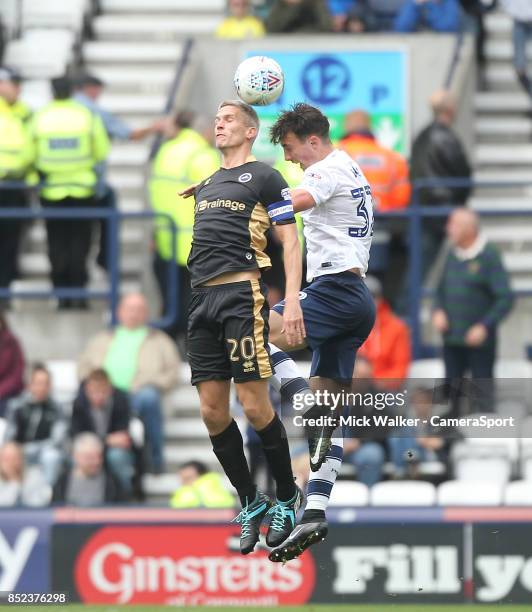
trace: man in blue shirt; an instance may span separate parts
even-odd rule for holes
[[[102,119],[108,135],[111,140],[133,141],[140,141],[154,133],[162,132],[168,123],[166,118],[156,120],[146,127],[134,129],[120,118],[100,106],[98,101],[106,84],[101,79],[89,74],[84,74],[77,81],[77,90],[74,99],[96,114]],[[106,180],[107,168],[107,162],[105,161],[95,167],[98,176],[97,197],[97,207],[116,208],[116,193]],[[107,221],[103,218],[100,224],[100,244],[97,262],[101,268],[107,269]]]

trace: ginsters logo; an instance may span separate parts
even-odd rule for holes
[[[259,547],[255,552],[245,557],[230,549],[229,544],[236,532],[233,527],[203,525],[196,527],[143,527],[109,527],[99,530],[85,545],[78,555],[74,570],[76,588],[82,602],[108,604],[161,604],[179,606],[268,606],[304,604],[309,600],[315,586],[315,565],[311,554],[307,553],[285,566],[268,560],[266,551]]]
[[[219,208],[224,209],[228,209],[234,212],[241,212],[245,211],[246,205],[241,202],[223,199],[217,199],[212,201],[203,200],[197,203],[195,209],[196,214],[204,211],[210,209],[214,209]]]

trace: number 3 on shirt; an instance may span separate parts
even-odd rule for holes
[[[373,220],[370,224],[370,219],[366,204],[366,197],[367,195],[371,196],[371,189],[369,185],[365,186],[351,190],[351,194],[357,205],[357,214],[363,218],[365,224],[361,227],[352,227],[348,228],[348,232],[349,236],[359,238],[367,236],[369,230],[373,236]]]

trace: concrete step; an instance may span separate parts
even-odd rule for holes
[[[182,46],[174,42],[169,43],[155,42],[101,42],[88,42],[83,45],[83,57],[85,62],[90,63],[106,63],[113,64],[124,63],[132,65],[159,64],[161,63],[176,64],[182,53]]]
[[[530,169],[502,169],[498,168],[494,170],[480,169],[476,169],[474,173],[474,179],[478,181],[482,181],[497,182],[502,184],[514,181],[523,183],[528,182],[529,186],[526,188],[532,187],[532,177]]]
[[[532,132],[532,120],[526,117],[512,116],[501,116],[497,115],[489,116],[484,115],[476,119],[475,124],[475,132],[477,137],[488,138],[492,138],[498,141],[502,138],[507,138],[511,139],[524,138],[529,139]]]
[[[171,445],[164,448],[164,454],[167,465],[174,466],[178,466],[183,463],[194,460],[203,462],[212,469],[218,469],[219,464],[208,440],[208,436],[206,436],[204,445],[196,444],[193,446]]]
[[[500,64],[495,63],[487,66],[486,71],[486,77],[490,86],[520,87],[517,80],[515,70],[511,64],[499,63]]]
[[[486,46],[486,56],[488,61],[500,61],[511,62],[513,57],[513,46],[511,38],[502,38],[504,39],[495,38],[493,39],[488,39]],[[528,48],[527,55],[528,59],[532,59],[532,50]]]
[[[128,170],[119,170],[110,168],[108,175],[109,183],[126,198],[126,194],[133,194],[137,196],[142,191],[144,184],[144,178],[141,171],[134,173]]]
[[[172,13],[192,12],[197,13],[203,12],[207,13],[212,12],[218,13],[223,15],[226,7],[226,0],[194,0],[194,3],[189,0],[101,0],[100,4],[102,12],[107,13],[115,12],[120,13]]]
[[[487,32],[490,37],[495,36],[503,36],[507,38],[511,37],[513,21],[509,15],[502,11],[495,11],[487,14],[485,18],[485,27]]]
[[[130,226],[122,227],[120,234],[120,243],[122,246],[139,245],[144,243],[144,232],[142,228],[138,226]],[[40,223],[32,225],[27,235],[29,246],[43,245],[46,239],[46,230],[44,224]]]
[[[140,94],[133,96],[125,94],[114,94],[106,92],[102,97],[100,103],[102,107],[108,111],[122,116],[132,114],[149,114],[158,115],[162,114],[166,101],[166,96],[161,94]],[[135,145],[138,146],[146,146],[144,145]]]
[[[509,210],[515,210],[532,211],[532,195],[528,197],[512,197],[510,198],[498,195],[494,192],[492,197],[486,197],[476,196],[470,199],[468,205],[475,210],[499,210],[502,208]]]
[[[512,274],[524,273],[530,275],[532,268],[532,252],[504,252],[502,256],[503,257],[503,261],[508,271]]]
[[[498,225],[488,226],[483,225],[483,232],[487,239],[493,242],[500,243],[528,243],[532,242],[532,215],[527,225],[525,225],[523,220],[523,225],[512,225],[512,222],[502,223]],[[530,267],[532,271],[532,255],[529,255],[530,259]]]
[[[514,291],[521,291],[532,292],[532,275],[528,275],[521,277],[516,277],[512,278],[510,283],[511,287]]]
[[[143,144],[121,143],[113,143],[109,157],[109,164],[117,166],[144,166],[148,161],[150,149],[149,143]]]
[[[508,93],[504,92],[480,92],[475,95],[474,106],[477,113],[503,113],[507,114],[516,113],[524,113],[531,110],[532,106],[530,100],[523,91],[520,91]]]
[[[166,473],[159,475],[146,474],[143,478],[142,482],[145,493],[150,496],[158,495],[159,496],[171,496],[180,485],[180,480],[177,474]]]
[[[92,23],[98,40],[112,41],[123,40],[173,40],[187,37],[193,35],[212,35],[223,17],[218,15],[177,15],[155,16],[137,15],[125,16],[121,14],[108,14],[96,18]]]
[[[198,410],[196,414],[196,418],[181,418],[165,419],[164,430],[166,440],[167,439],[191,439],[196,438],[203,440],[207,432]]]
[[[19,266],[21,274],[28,276],[48,276],[50,273],[50,266],[48,258],[44,253],[23,253],[19,258]],[[143,270],[144,264],[144,254],[122,254],[120,265],[120,274],[127,275],[138,274]]]
[[[114,93],[124,91],[167,91],[174,76],[175,70],[175,65],[171,63],[167,66],[150,66],[149,68],[122,66],[110,66],[106,64],[92,63],[87,66],[88,71],[104,81],[106,84],[106,91]]]
[[[532,164],[532,144],[519,144],[500,144],[496,145],[482,144],[477,147],[475,155],[476,163],[480,165],[499,165],[504,166],[508,165],[513,167]]]

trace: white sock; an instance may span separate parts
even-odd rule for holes
[[[297,393],[300,398],[304,398],[308,395],[312,396],[312,400],[308,399],[308,404],[304,404],[310,408],[314,403],[314,396],[308,385],[307,381],[302,377],[298,367],[293,359],[287,353],[270,343],[269,346],[273,372],[270,382],[275,389],[280,392],[283,399],[289,399],[292,405],[294,397]]]
[[[304,510],[326,510],[328,506],[331,492],[341,467],[343,454],[343,441],[342,432],[339,426],[335,432],[336,437],[332,437],[332,444],[325,461],[317,472],[310,472],[309,481],[307,487],[307,502]]]

